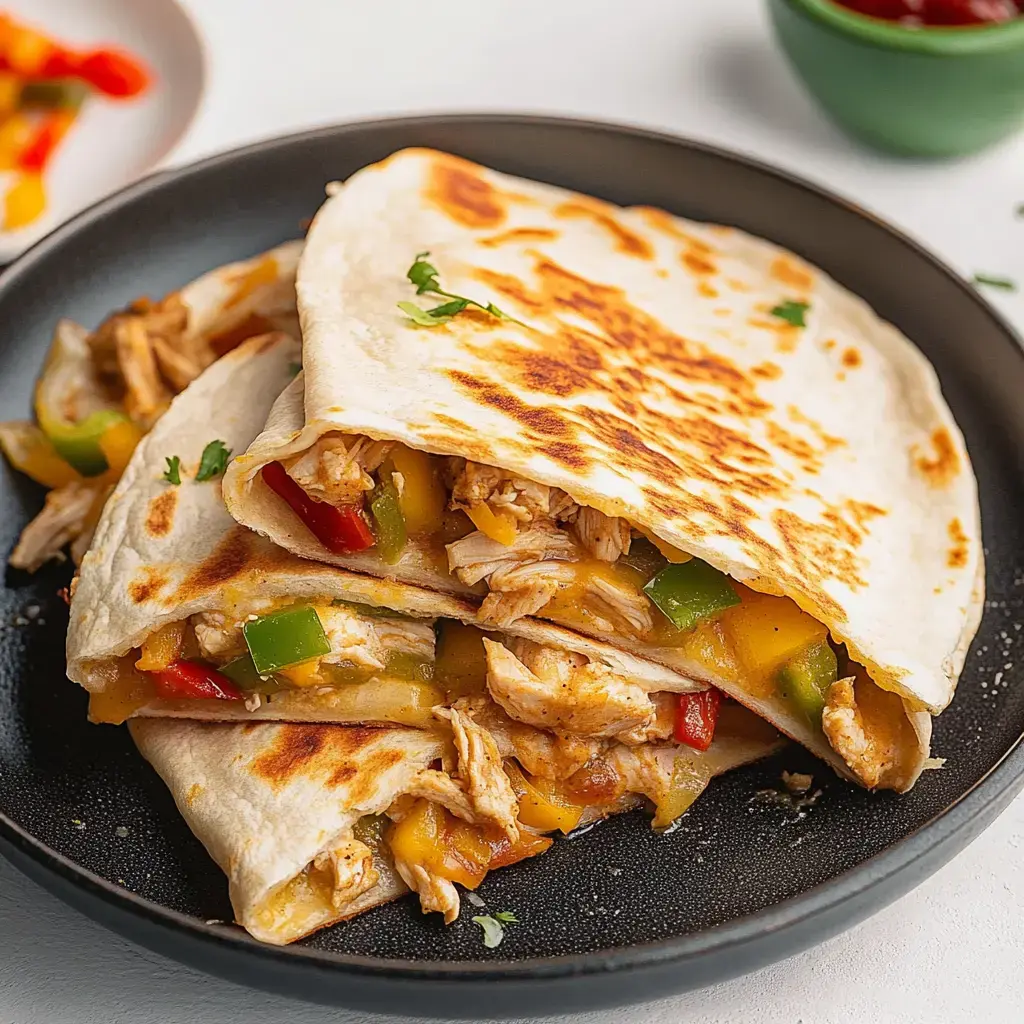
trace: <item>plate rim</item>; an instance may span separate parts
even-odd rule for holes
[[[780,935],[855,903],[865,893],[903,875],[932,850],[940,855],[920,876],[904,885],[885,905],[938,869],[978,834],[1024,786],[1024,732],[978,780],[947,807],[901,839],[843,873],[804,892],[737,919],[680,936],[590,952],[502,961],[434,961],[372,957],[297,945],[277,946],[262,944],[237,927],[209,924],[132,892],[92,872],[48,846],[0,811],[0,836],[48,872],[123,911],[189,939],[300,968],[413,981],[536,981],[631,970],[735,953],[770,934]],[[1003,342],[1024,363],[1024,346],[1014,326],[947,263],[907,233],[857,203],[795,173],[734,150],[647,127],[591,118],[532,113],[472,111],[363,118],[266,138],[175,167],[156,170],[89,205],[28,248],[0,276],[0,294],[15,290],[24,276],[80,230],[177,180],[217,170],[238,161],[323,138],[342,137],[377,127],[415,128],[465,122],[573,127],[658,142],[741,165],[811,193],[868,221],[931,265],[996,325]],[[843,928],[865,914],[853,914]]]

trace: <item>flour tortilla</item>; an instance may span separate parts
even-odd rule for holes
[[[383,813],[404,790],[415,773],[449,752],[450,740],[442,732],[396,728],[365,729],[336,725],[253,724],[249,725],[145,719],[129,723],[134,741],[168,786],[184,819],[226,875],[236,920],[256,938],[274,944],[290,943],[323,927],[359,914],[408,891],[391,862],[386,843],[374,851],[374,866],[380,874],[379,882],[354,900],[337,907],[322,899],[288,897],[290,883],[305,873],[317,856],[334,849],[361,816]],[[766,756],[779,746],[779,738],[769,731],[750,729],[749,712],[733,706],[706,754],[665,744],[656,750],[670,765],[680,750],[692,762],[704,762],[712,776]],[[585,813],[581,826],[597,821],[604,814],[593,809]],[[620,811],[644,803],[639,798],[622,802]],[[502,740],[503,756],[514,756],[514,749]]]
[[[776,246],[731,228],[695,223],[648,208],[623,209],[546,185],[509,177],[432,150],[406,150],[353,175],[322,207],[309,233],[297,280],[306,380],[284,394],[262,434],[224,480],[227,505],[238,520],[302,556],[443,590],[468,590],[412,549],[393,567],[367,553],[342,557],[327,552],[265,485],[258,472],[266,463],[302,452],[329,430],[393,440],[433,453],[462,456],[553,486],[699,557],[755,590],[787,596],[825,625],[878,686],[904,699],[906,722],[919,741],[896,785],[908,789],[927,758],[928,718],[948,704],[982,613],[984,568],[976,483],[962,437],[927,360],[904,336],[826,275]],[[516,321],[475,313],[434,328],[418,328],[396,308],[402,300],[432,306],[432,296],[417,297],[404,274],[417,253],[428,250],[446,290],[496,305]],[[835,764],[841,760],[780,707],[751,705]],[[686,671],[675,653],[604,635],[603,639]],[[771,312],[787,303],[807,303],[803,328]]]
[[[139,446],[106,506],[74,589],[67,642],[68,677],[97,694],[111,685],[117,659],[128,654],[157,629],[204,611],[216,611],[250,593],[278,599],[338,599],[384,608],[428,620],[444,617],[476,624],[478,611],[474,603],[449,595],[345,571],[297,557],[234,522],[224,506],[219,479],[198,483],[194,477],[204,446],[219,439],[232,451],[243,451],[264,422],[271,403],[294,375],[299,346],[281,332],[250,340],[212,365],[176,399]],[[239,701],[155,699],[132,714],[228,720],[352,721],[352,713],[339,706],[337,692],[317,688],[284,690],[252,712]],[[577,652],[641,681],[651,691],[689,692],[703,687],[690,676],[548,623],[524,619],[503,632]],[[173,487],[164,477],[168,456],[181,458],[181,484]]]

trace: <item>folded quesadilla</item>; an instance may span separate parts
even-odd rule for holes
[[[566,832],[616,812],[653,805],[656,825],[668,825],[691,804],[712,776],[771,753],[780,741],[772,729],[737,704],[725,708],[714,741],[705,752],[667,744],[633,748],[611,741],[577,744],[511,721],[483,699],[440,710],[436,730],[283,724],[216,724],[150,719],[130,723],[136,745],[166,782],[186,822],[227,875],[235,919],[260,941],[285,944],[414,890],[424,912],[439,911],[449,923],[459,915],[460,899],[456,884],[475,890],[489,871],[544,852],[553,843],[547,833]]]
[[[337,185],[311,227],[297,277],[305,372],[279,399],[262,434],[228,470],[223,491],[233,517],[299,556],[477,601],[481,622],[506,631],[526,615],[548,619],[680,672],[746,704],[865,786],[907,790],[927,761],[932,715],[948,705],[983,606],[983,560],[976,486],[965,446],[928,362],[908,340],[824,274],[779,248],[730,228],[696,224],[651,208],[625,209],[546,185],[502,175],[443,153],[409,149]],[[530,665],[488,646],[489,685],[533,685]]]
[[[76,565],[87,548],[107,494],[124,469],[136,444],[176,395],[216,359],[249,337],[280,329],[298,337],[294,282],[301,242],[295,240],[246,261],[219,267],[157,302],[142,298],[110,316],[93,333],[67,319],[59,321],[34,397],[35,421],[0,423],[0,446],[14,467],[50,489],[43,511],[26,527],[10,558],[11,566],[33,572],[50,559],[61,558],[68,543]]]
[[[479,605],[473,601],[301,559],[235,523],[224,507],[219,474],[232,451],[243,450],[261,428],[273,399],[295,375],[298,344],[286,334],[276,333],[249,340],[214,364],[182,393],[139,445],[105,509],[72,591],[67,651],[69,677],[90,691],[90,717],[110,724],[141,716],[422,725],[433,722],[432,708],[464,696],[488,694],[517,719],[587,737],[621,737],[634,744],[674,735],[684,696],[698,702],[704,717],[698,744],[710,742],[717,707],[704,709],[706,686],[683,673],[550,623],[523,617],[503,629],[481,622]],[[488,670],[488,661],[505,658],[510,672]]]

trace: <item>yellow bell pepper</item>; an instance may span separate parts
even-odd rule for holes
[[[684,551],[672,545],[653,534],[646,531],[642,531],[644,535],[671,564],[682,564],[691,560],[694,557],[689,553]]]
[[[713,774],[707,762],[697,760],[681,754],[675,760],[671,782],[667,793],[657,801],[655,815],[652,825],[654,829],[664,829],[669,827],[689,808],[705,789]]]
[[[319,669],[321,659],[318,657],[277,670],[276,674],[282,676],[295,686],[303,688],[322,684],[324,680],[320,674]]]
[[[159,671],[166,668],[180,657],[184,634],[184,622],[166,624],[148,636],[141,646],[140,655],[135,667],[142,671],[151,672]]]
[[[491,846],[479,830],[451,816],[440,806],[425,800],[417,800],[413,810],[389,830],[387,839],[392,852],[397,859],[421,865],[433,874],[474,890],[486,875],[492,856]]]
[[[578,824],[585,808],[572,802],[560,789],[556,783],[542,778],[529,776],[513,761],[507,761],[504,766],[519,803],[518,819],[520,823],[545,832],[559,830],[568,835]]]
[[[401,474],[403,481],[399,502],[405,521],[407,534],[428,533],[440,532],[447,498],[445,490],[437,475],[433,458],[424,452],[397,444],[390,453],[388,469]]]
[[[34,424],[24,421],[0,423],[0,447],[13,467],[47,488],[57,488],[82,479],[79,473],[68,463],[60,457],[44,433]]]
[[[6,44],[6,58],[13,71],[27,77],[41,77],[45,65],[55,47],[52,41],[43,34],[22,24],[11,22]]]
[[[35,221],[42,213],[46,204],[46,197],[42,176],[37,173],[23,173],[18,175],[14,185],[9,189],[4,198],[4,213],[3,228],[8,231],[20,229]]]
[[[825,626],[803,611],[790,599],[756,592],[745,588],[740,588],[742,603],[722,613],[720,620],[746,672],[755,678],[764,678],[771,674],[791,655],[828,636]]]
[[[24,114],[15,113],[0,122],[0,171],[8,171],[14,168],[19,156],[33,136],[34,129],[31,122]]]
[[[0,72],[0,118],[7,118],[14,114],[19,105],[23,84],[21,76],[8,72]]]
[[[503,545],[508,546],[514,543],[517,535],[517,522],[514,516],[508,512],[494,513],[486,503],[481,502],[471,505],[468,511],[468,516],[477,528],[487,536]]]
[[[111,482],[115,482],[123,473],[136,447],[142,438],[143,434],[140,428],[133,421],[126,419],[112,423],[103,432],[98,440],[98,445],[107,463],[107,472],[112,478]]]

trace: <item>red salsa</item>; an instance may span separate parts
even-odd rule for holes
[[[1021,16],[1024,11],[1024,0],[834,0],[842,6],[867,16],[892,21],[911,26],[956,26],[985,25],[1006,22]]]

